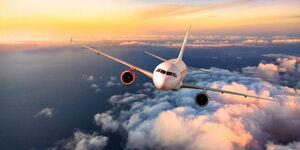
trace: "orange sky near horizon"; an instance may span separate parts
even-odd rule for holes
[[[192,24],[192,30],[193,34],[272,34],[300,34],[300,2],[296,0],[288,0],[284,1],[278,0],[271,1],[267,0],[216,0],[209,2],[191,2],[180,0],[174,0],[174,2],[155,1],[117,0],[112,1],[106,0],[66,0],[62,1],[58,0],[45,1],[35,0],[2,0],[0,3],[0,42],[31,41],[63,41],[73,36],[74,37],[87,40],[106,39],[120,35],[180,35],[185,32],[188,24]]]

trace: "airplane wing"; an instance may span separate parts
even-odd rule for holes
[[[276,100],[269,98],[260,97],[246,94],[242,93],[235,92],[231,91],[218,89],[207,87],[200,86],[196,85],[182,84],[183,85],[179,88],[187,88],[196,89],[200,89],[208,91],[212,91],[219,92],[223,94],[224,93],[236,95],[243,96],[246,98],[249,97],[259,99],[274,101],[276,101]]]
[[[90,50],[95,52],[97,54],[104,56],[113,60],[120,63],[133,69],[136,70],[141,73],[152,79],[153,77],[153,76],[152,72],[150,72],[137,66],[131,64],[119,59],[109,55],[101,51],[97,50],[82,43],[78,41],[74,40],[71,38],[70,42],[74,42]]]
[[[191,67],[187,67],[188,70],[200,71],[205,72],[210,72],[210,73],[212,72],[206,69],[198,68]],[[147,51],[144,51],[145,53],[150,55],[162,61],[167,61],[167,60],[163,58],[151,53]]]

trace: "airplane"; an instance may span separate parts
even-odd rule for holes
[[[140,67],[131,64],[122,60],[109,55],[104,52],[88,46],[82,43],[71,38],[70,43],[74,42],[98,54],[106,57],[124,65],[130,68],[122,72],[120,76],[120,80],[122,84],[127,85],[132,85],[136,79],[136,75],[135,70],[143,74],[152,79],[154,84],[156,88],[162,90],[167,91],[171,90],[176,91],[185,88],[196,89],[203,90],[195,95],[195,102],[198,106],[202,107],[206,106],[209,102],[209,98],[207,92],[207,91],[211,91],[230,94],[236,95],[258,99],[275,101],[274,99],[261,97],[237,92],[207,87],[202,86],[183,83],[184,78],[187,74],[187,70],[196,70],[206,72],[210,72],[209,70],[191,67],[187,67],[183,60],[182,60],[189,33],[191,28],[190,24],[185,35],[178,57],[171,59],[167,60],[151,53],[144,51],[148,54],[162,61],[154,70],[153,72],[148,71]]]

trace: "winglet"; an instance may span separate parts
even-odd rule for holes
[[[71,37],[70,42],[71,44],[73,41],[73,37]]]
[[[191,28],[191,24],[190,24],[187,31],[184,39],[182,45],[179,55],[177,58],[177,62],[179,60],[182,60],[183,55],[185,47],[189,33]]]

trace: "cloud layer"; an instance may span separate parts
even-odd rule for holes
[[[299,90],[294,89],[265,81],[259,78],[248,77],[236,72],[234,73],[222,69],[212,68],[213,74],[194,72],[190,72],[185,82],[242,92],[265,97],[272,97],[278,100],[278,103],[274,102],[259,100],[237,96],[212,92],[208,93],[211,101],[207,107],[201,108],[195,105],[194,100],[197,90],[184,89],[177,91],[161,91],[157,90],[149,83],[144,84],[144,87],[136,93],[128,93],[112,96],[109,100],[113,107],[113,109],[103,113],[96,114],[94,117],[97,125],[101,126],[103,131],[112,132],[120,131],[127,138],[126,148],[131,149],[183,149],[187,150],[204,149],[223,149],[227,150],[238,149],[278,149],[281,147],[297,147],[299,143],[292,143],[300,140],[300,103]],[[277,71],[279,67],[284,67],[288,70],[294,68],[289,65],[279,65],[283,62],[278,60]],[[262,65],[257,67],[262,69],[273,70],[274,66],[270,65]]]
[[[220,47],[241,46],[256,46],[260,47],[269,46],[276,44],[295,44],[300,43],[300,38],[281,36],[266,37],[252,36],[216,36],[210,35],[208,36],[195,36],[191,37],[191,41],[187,43],[188,48],[189,47],[197,48],[208,47]],[[137,46],[135,45],[143,46],[147,46],[168,47],[177,48],[181,47],[183,37],[176,36],[167,38],[170,40],[165,40],[164,37],[154,37],[157,39],[149,40],[138,40],[124,41],[120,42],[121,47],[122,46]]]

